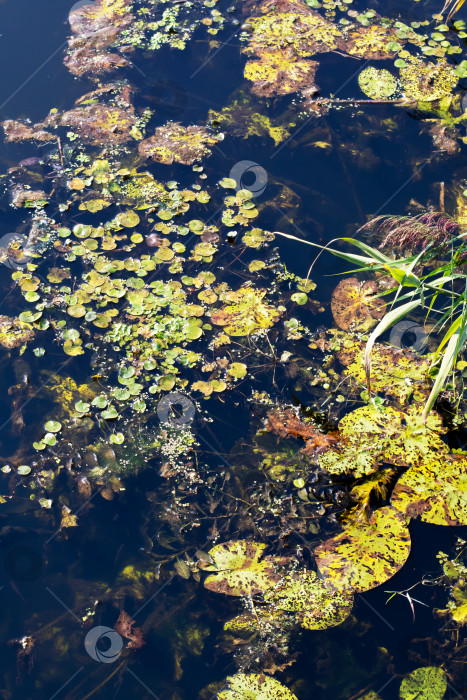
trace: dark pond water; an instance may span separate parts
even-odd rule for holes
[[[310,551],[325,535],[294,533],[293,516],[271,515],[269,526],[242,522],[243,495],[270,488],[269,480],[240,471],[241,461],[247,462],[264,413],[260,401],[251,401],[253,392],[271,393],[284,403],[317,409],[326,399],[273,363],[265,342],[257,342],[265,361],[234,390],[202,402],[194,422],[196,463],[204,464],[204,483],[176,497],[176,485],[160,474],[162,458],[145,451],[146,429],[153,430],[158,418],[124,423],[126,444],[142,444],[138,470],[121,478],[122,489],[102,498],[103,481],[84,499],[65,467],[57,470],[46,494],[41,490],[48,477],[37,476],[37,495],[31,485],[37,466],[31,445],[64,396],[67,387],[60,385],[55,396],[39,388],[54,383],[47,371],[70,378],[79,386],[94,381],[104,383],[118,362],[109,345],[98,348],[99,362],[91,360],[92,350],[70,360],[50,332],[39,343],[46,355],[0,349],[0,464],[33,464],[32,476],[15,479],[7,468],[0,477],[0,601],[0,698],[50,700],[114,699],[211,700],[240,663],[242,670],[259,672],[254,644],[242,658],[222,642],[224,622],[244,609],[238,599],[211,593],[195,578],[186,579],[174,572],[174,562],[225,539],[264,537],[273,552],[311,562]],[[252,96],[258,109],[272,118],[288,111],[293,136],[276,145],[271,138],[243,137],[228,131],[203,164],[207,184],[214,185],[242,161],[252,161],[267,175],[267,186],[257,200],[261,212],[256,225],[323,244],[343,235],[351,236],[372,215],[406,213],[411,200],[426,206],[438,202],[441,183],[461,182],[467,175],[464,144],[453,157],[434,157],[432,140],[413,111],[384,104],[355,104],[318,117],[297,118],[297,101],[289,97],[262,103]],[[276,676],[302,700],[351,700],[373,690],[384,700],[398,699],[401,676],[422,665],[444,666],[451,680],[445,698],[467,698],[467,677],[461,629],[453,629],[432,611],[446,607],[448,592],[440,585],[417,585],[414,619],[409,599],[399,594],[388,603],[389,591],[406,591],[423,580],[440,577],[439,550],[452,554],[459,537],[467,537],[467,527],[443,527],[411,521],[412,552],[403,569],[384,585],[356,596],[352,623],[323,631],[293,633],[288,654],[295,659]],[[150,127],[157,127],[172,117],[186,125],[208,123],[210,110],[220,111],[242,87],[245,60],[233,19],[243,22],[242,3],[219,3],[218,9],[230,19],[214,38],[199,27],[183,52],[166,46],[152,52],[138,49],[130,56],[133,64],[117,75],[135,87],[134,107],[156,109]],[[64,65],[70,6],[65,0],[2,0],[0,7],[0,119],[42,120],[52,107],[66,112],[81,95],[99,87],[90,76],[75,78]],[[1,201],[0,236],[25,229],[25,210],[11,207],[11,185],[5,173],[26,158],[45,159],[37,187],[50,191],[56,142],[0,144],[0,172],[5,183]],[[337,94],[342,101],[359,95],[357,80],[360,64],[336,53],[323,54],[316,78],[323,94]],[[333,325],[328,303],[338,275],[350,267],[325,255],[314,266],[315,297],[324,310],[316,315],[309,305],[298,311],[311,332]],[[115,658],[101,660],[122,636],[101,638],[94,656],[85,647],[86,634],[100,626],[112,629],[124,609],[144,632],[144,647],[115,652]],[[251,277],[247,265],[257,254],[226,242],[209,268],[234,288]],[[304,279],[316,255],[314,249],[277,236],[274,246],[287,271]],[[407,22],[424,20],[440,9],[438,2],[370,2],[369,8]],[[1,313],[13,317],[26,307],[8,266],[0,266]],[[177,181],[180,188],[192,186],[194,173],[188,165],[151,163],[143,166],[162,182]],[[57,205],[72,195],[60,184],[46,214],[62,224],[93,223],[91,215],[73,206],[61,219]],[[24,427],[18,433],[12,420],[13,387],[26,375],[32,388],[19,394]],[[222,194],[204,207],[204,217],[219,226]],[[94,440],[80,433],[67,449],[72,460]],[[78,517],[78,527],[59,527],[64,507]],[[310,358],[307,339],[295,341],[294,352]],[[188,516],[170,520],[185,498]],[[51,267],[45,254],[37,273],[46,276]],[[289,484],[276,498],[284,502],[295,488]],[[67,464],[66,446],[62,446],[56,463]],[[112,205],[104,214],[110,220],[122,207]],[[52,500],[50,509],[39,504],[39,494]],[[336,523],[322,526],[324,534],[332,533]],[[229,479],[231,490],[225,499],[223,489]],[[346,410],[327,416],[335,422]],[[207,378],[193,369],[195,381]]]

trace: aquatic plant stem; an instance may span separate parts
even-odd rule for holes
[[[92,691],[79,700],[87,700],[91,697],[97,692],[115,675],[116,675],[119,670],[124,666],[126,666],[126,662],[124,659],[112,672],[112,673],[108,676],[95,688]]]

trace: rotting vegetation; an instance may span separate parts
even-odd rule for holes
[[[350,60],[364,59],[378,62],[360,73],[358,85],[369,100],[388,101],[418,112],[431,127],[448,128],[464,143],[456,87],[464,69],[451,63],[464,28],[441,25],[429,37],[428,21],[406,24],[335,2],[306,4],[298,0],[249,4],[241,36],[247,82],[227,106],[211,111],[205,123],[158,122],[157,109],[136,107],[135,92],[126,73],[137,50],[184,49],[199,28],[215,36],[227,21],[212,1],[196,8],[120,0],[100,0],[70,13],[71,38],[65,63],[73,75],[95,77],[94,87],[65,112],[53,108],[39,124],[10,119],[3,123],[6,142],[57,143],[47,162],[52,174],[46,180],[41,159],[10,168],[4,179],[4,197],[25,216],[27,260],[13,247],[6,251],[19,313],[0,316],[0,344],[9,352],[15,375],[8,392],[18,449],[2,458],[2,471],[10,480],[1,495],[2,507],[26,497],[64,541],[81,525],[80,509],[95,495],[117,503],[137,476],[152,468],[159,481],[146,492],[141,527],[145,553],[97,583],[81,579],[76,609],[89,627],[97,612],[81,603],[86,596],[118,609],[118,627],[126,642],[123,668],[151,633],[167,600],[162,598],[140,629],[127,619],[126,600],[144,601],[159,582],[175,574],[186,589],[173,614],[181,624],[167,630],[176,683],[184,676],[183,659],[201,655],[212,629],[197,620],[208,608],[185,620],[182,612],[201,585],[225,606],[217,649],[234,657],[238,672],[208,685],[198,696],[232,700],[308,700],[311,691],[292,670],[301,663],[295,640],[305,638],[317,660],[328,630],[341,629],[344,640],[371,634],[354,614],[354,595],[382,586],[404,567],[411,550],[410,521],[448,527],[467,526],[467,452],[460,445],[465,415],[463,350],[465,342],[464,244],[465,206],[459,195],[449,217],[444,211],[370,220],[359,232],[378,241],[378,248],[349,238],[366,256],[332,249],[354,267],[335,287],[330,300],[321,302],[315,283],[286,269],[275,250],[278,235],[260,222],[266,206],[228,176],[213,182],[203,168],[225,132],[282,143],[301,119],[330,110],[337,101],[319,96],[315,80],[321,54],[338,52]],[[437,327],[453,359],[447,370],[436,346],[423,354],[376,341],[390,326],[395,301],[413,318],[423,303],[444,314]],[[401,679],[400,697],[443,698],[448,682],[461,676],[447,637],[445,651]],[[243,401],[254,413],[246,432],[219,461],[209,458],[203,439],[225,405]],[[436,582],[447,600],[437,611],[461,632],[466,619],[464,550],[461,543],[455,558],[440,554],[443,573]],[[328,691],[340,699],[373,686],[376,675],[391,662],[389,650],[378,648],[372,657],[373,670],[363,668]],[[160,420],[157,407],[174,392],[195,409],[195,419],[180,423]],[[265,118],[261,101],[291,95],[300,98],[294,110]],[[36,647],[54,644],[40,625],[18,654],[20,661]],[[47,408],[41,423],[27,426],[24,405],[32,400]],[[53,349],[64,361],[59,370],[30,373]],[[276,184],[275,201],[298,202],[286,185]],[[312,328],[308,318],[326,313],[331,320],[328,328]],[[280,389],[287,382],[306,399],[292,403]],[[164,166],[192,166],[168,181]],[[319,136],[311,144],[325,150],[333,146]]]

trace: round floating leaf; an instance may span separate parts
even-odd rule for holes
[[[70,356],[76,356],[82,354],[84,354],[84,350],[82,348],[81,341],[75,344],[70,340],[66,340],[63,346],[63,349],[66,354]]]
[[[110,420],[114,419],[118,417],[118,413],[116,409],[112,406],[109,406],[106,410],[102,411],[101,416],[106,420]]]
[[[384,69],[377,69],[370,66],[361,71],[358,77],[358,83],[363,93],[372,99],[382,99],[391,97],[397,91],[397,82],[394,76],[388,71]]]
[[[140,218],[136,212],[130,210],[130,211],[119,213],[116,218],[118,222],[121,226],[130,228],[138,225],[140,221]]]
[[[114,433],[110,435],[110,441],[115,444],[122,444],[124,441],[124,435],[120,432],[116,433]]]
[[[409,517],[420,517],[422,521],[434,524],[455,526],[467,525],[467,457],[455,455],[446,455],[438,458],[432,458],[410,468],[401,476],[394,489],[391,500],[392,506]]]
[[[222,179],[219,183],[223,188],[230,189],[235,189],[237,188],[237,184],[235,180],[227,177]]]
[[[46,445],[50,446],[54,446],[57,442],[56,437],[53,433],[46,433],[42,440]]]
[[[18,474],[21,474],[19,475],[24,476],[30,474],[31,472],[32,471],[30,466],[26,465],[22,465],[18,467]]]
[[[371,329],[386,314],[386,305],[382,299],[376,296],[378,290],[375,282],[369,281],[362,283],[356,278],[348,278],[341,281],[333,291],[331,299],[331,309],[336,325],[344,331],[365,332]]]
[[[227,371],[229,375],[235,378],[242,378],[246,376],[247,372],[247,366],[243,363],[237,362],[233,362],[235,363],[231,363]]]
[[[271,327],[280,317],[280,312],[274,307],[266,304],[263,300],[267,291],[255,289],[251,287],[242,287],[238,291],[226,292],[225,299],[228,304],[212,313],[211,319],[214,324],[224,326],[224,331],[230,336],[245,336],[258,330]]]
[[[50,420],[52,421],[47,421],[44,426],[46,431],[53,433],[56,433],[60,431],[63,425],[59,422]]]
[[[119,381],[122,380],[121,383],[124,383],[135,375],[136,371],[134,367],[132,366],[124,366],[120,368],[119,375]]]
[[[155,257],[159,260],[163,262],[171,261],[174,257],[174,253],[172,249],[167,247],[163,248],[159,248],[155,253]]]
[[[370,590],[387,581],[403,566],[409,555],[411,546],[410,535],[405,520],[398,511],[388,505],[376,511],[368,522],[350,523],[343,532],[328,540],[315,549],[317,565],[324,578],[338,590],[358,592]]]
[[[95,398],[94,398],[92,402],[92,405],[102,409],[106,407],[108,402],[107,398],[103,396],[99,396]]]
[[[304,305],[307,303],[308,299],[307,295],[302,292],[298,292],[291,295],[291,300],[295,303],[299,305]]]
[[[439,436],[443,431],[442,423],[438,415],[431,413],[424,425],[420,409],[413,405],[403,412],[389,406],[378,409],[370,404],[348,413],[339,423],[341,438],[340,443],[319,457],[320,466],[331,473],[352,473],[358,477],[376,471],[384,462],[400,466],[418,465],[429,457],[448,453],[448,448]]]
[[[88,412],[90,408],[90,404],[86,402],[80,401],[78,401],[75,405],[75,410],[80,413],[86,413]]]
[[[72,316],[72,317],[79,318],[85,316],[86,312],[86,311],[85,307],[79,304],[74,304],[76,305],[69,306],[67,310],[68,314]]]
[[[442,700],[445,694],[447,687],[447,680],[446,675],[443,669],[439,667],[428,666],[416,669],[403,679],[400,687],[399,694],[400,700]]]
[[[68,329],[63,332],[63,337],[65,340],[69,340],[73,342],[77,341],[80,336],[80,333],[75,329]]]
[[[269,676],[262,674],[248,674],[238,673],[235,675],[227,678],[228,689],[221,691],[218,695],[218,700],[297,700],[296,696],[287,688],[277,680]]]
[[[234,596],[255,595],[273,586],[279,580],[275,572],[273,556],[260,559],[267,545],[248,541],[238,540],[217,545],[208,552],[213,563],[199,562],[200,568],[212,572],[219,572],[206,578],[204,585],[209,590]]]
[[[325,629],[339,625],[349,616],[353,606],[353,596],[339,592],[322,581],[315,572],[309,572],[293,574],[282,579],[276,587],[264,596],[267,601],[273,603],[275,608],[288,612],[298,613],[298,618],[302,627],[309,629]]]

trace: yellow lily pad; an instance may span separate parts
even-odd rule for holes
[[[278,580],[275,568],[275,557],[261,557],[267,545],[248,541],[238,540],[217,545],[208,552],[213,564],[208,563],[201,560],[198,564],[201,569],[211,572],[217,572],[207,577],[204,583],[205,588],[215,592],[236,596],[255,595],[273,586]]]
[[[307,629],[321,630],[337,626],[343,622],[349,615],[353,606],[353,595],[340,592],[323,582],[315,572],[298,573],[285,577],[274,589],[266,594],[265,599],[273,604],[275,608],[284,611],[297,613],[301,626]]]
[[[387,406],[377,409],[372,404],[358,408],[346,415],[339,423],[341,438],[339,443],[320,456],[320,466],[332,474],[351,473],[358,477],[374,472],[384,463],[400,466],[408,466],[420,464],[431,456],[448,453],[447,445],[440,439],[440,434],[444,431],[440,417],[433,413],[428,416],[427,423],[423,423],[421,409],[415,405],[408,408],[406,412]]]
[[[391,500],[392,505],[402,513],[409,517],[415,517],[419,516],[422,521],[434,524],[454,526],[467,525],[467,460],[465,456],[451,455],[447,455],[439,457],[435,457],[409,469],[401,476],[394,489]]]
[[[447,690],[447,679],[445,671],[441,667],[428,666],[416,669],[406,676],[402,681],[399,692],[399,696],[400,700],[437,700],[442,700]]]
[[[388,580],[401,569],[410,554],[411,544],[410,536],[406,522],[402,515],[394,508],[388,506],[377,510],[367,522],[350,523],[342,532],[323,543],[315,549],[316,563],[325,580],[339,591],[361,592],[373,589]]]
[[[130,228],[134,227],[138,225],[140,221],[140,217],[138,215],[135,211],[129,210],[131,211],[123,212],[117,215],[117,221],[121,226]]]
[[[233,676],[227,678],[228,689],[220,692],[217,696],[218,700],[297,700],[296,696],[288,689],[278,681],[272,677],[261,674],[250,674],[238,673]]]
[[[243,287],[236,291],[229,292],[225,294],[226,305],[212,313],[211,319],[214,324],[223,326],[226,333],[231,336],[246,336],[258,330],[271,327],[280,317],[280,312],[272,306],[266,304],[263,300],[267,293],[266,290],[260,290],[249,287]]]

